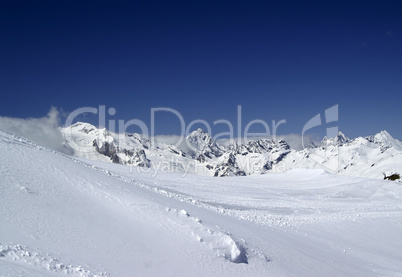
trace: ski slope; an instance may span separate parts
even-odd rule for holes
[[[326,174],[323,170],[296,169],[283,174],[271,174],[240,177],[218,178],[190,174],[186,175],[140,170],[129,166],[69,157],[9,133],[0,132],[0,276],[304,276],[402,276],[402,186],[395,182]]]

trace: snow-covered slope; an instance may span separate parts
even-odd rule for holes
[[[382,179],[394,173],[402,174],[402,142],[395,139],[385,131],[371,137],[361,137],[351,140],[341,132],[334,138],[325,137],[319,146],[312,145],[308,148],[298,151],[293,149],[283,140],[259,139],[245,143],[232,142],[223,144],[213,140],[209,134],[200,129],[193,132],[177,147],[156,140],[152,142],[150,139],[137,134],[116,134],[104,129],[99,129],[87,123],[77,123],[71,126],[61,129],[66,138],[66,144],[74,149],[76,156],[95,160],[108,161],[158,170],[162,168],[169,172],[192,173],[210,176],[243,176],[252,174],[273,173],[279,173],[296,168],[312,169],[317,168],[338,174]]]
[[[293,170],[283,174],[256,175],[239,178],[218,178],[170,173],[137,171],[126,165],[71,158],[11,134],[0,132],[0,276],[268,276],[320,276],[330,274],[334,276],[398,276],[402,267],[400,256],[401,247],[402,187],[398,183],[332,175],[320,170]]]
[[[166,197],[143,188],[141,184],[133,179],[114,174],[108,170],[95,167],[44,148],[24,139],[0,132],[0,159],[1,163],[0,188],[0,276],[7,276],[61,276],[67,274],[78,276],[154,276],[179,275],[219,276],[221,272],[232,272],[243,271],[252,274],[267,271],[265,258],[261,252],[249,252],[247,257],[241,240],[237,241],[227,232],[183,210],[190,205]],[[252,255],[256,260],[256,266],[247,267],[245,263],[253,261]],[[245,264],[235,267],[236,262]]]

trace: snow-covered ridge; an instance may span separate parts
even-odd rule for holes
[[[377,178],[383,178],[395,173],[402,174],[402,142],[395,139],[387,132],[383,131],[373,136],[350,139],[340,131],[334,138],[324,138],[319,146],[312,144],[307,148],[299,151],[291,148],[285,140],[261,139],[240,143],[235,141],[225,144],[221,144],[213,139],[208,133],[200,129],[189,134],[179,146],[172,145],[137,134],[117,134],[104,129],[99,129],[92,125],[80,122],[68,127],[60,129],[66,138],[66,144],[75,150],[75,155],[79,157],[103,161],[107,161],[155,170],[164,166],[166,171],[186,173],[193,173],[212,176],[242,176],[254,174],[273,173],[280,173],[295,168],[320,168],[332,173]]]

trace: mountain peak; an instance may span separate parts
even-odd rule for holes
[[[375,135],[375,137],[376,137],[389,140],[393,140],[394,138],[385,130],[384,130],[380,132]]]
[[[385,148],[389,147],[393,147],[399,150],[402,150],[402,144],[399,140],[395,139],[385,130],[383,130],[375,135],[372,139],[373,142],[380,145]]]
[[[191,156],[198,156],[202,154],[209,158],[213,156],[217,157],[221,156],[221,151],[220,147],[208,132],[200,128],[189,134],[186,139],[189,152]]]
[[[67,127],[74,128],[78,128],[93,127],[95,128],[95,126],[89,123],[83,122],[79,122],[81,121],[77,122]]]
[[[93,125],[89,123],[81,122],[76,122],[76,123],[64,128],[65,130],[69,130],[72,132],[83,132],[87,134],[91,132],[96,131],[99,129]]]
[[[198,129],[190,133],[190,137],[191,136],[202,134],[208,134],[206,131],[200,128],[198,128]]]
[[[328,138],[325,136],[322,141],[322,145],[323,144],[327,146],[331,145],[335,146],[339,146],[344,144],[350,141],[350,139],[344,134],[343,134],[340,130],[336,136],[332,138]]]
[[[335,138],[338,142],[345,143],[349,141],[349,138],[344,134],[343,134],[340,130]]]
[[[187,136],[187,140],[188,140],[192,142],[200,141],[196,143],[198,144],[200,143],[205,144],[203,143],[211,144],[215,142],[213,140],[209,133],[204,130],[200,128],[198,128],[198,129],[192,132]]]

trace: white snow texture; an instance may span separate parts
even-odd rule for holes
[[[13,134],[0,131],[0,276],[328,276],[402,276],[402,186],[399,182],[330,174],[321,169],[293,169],[281,174],[269,174],[230,178],[219,178],[193,174],[140,172],[121,164],[68,156],[46,148]],[[383,153],[400,146],[384,145]],[[377,143],[384,138],[376,135],[372,143]],[[90,152],[86,158],[94,158],[95,152]],[[353,143],[371,143],[368,139]]]

